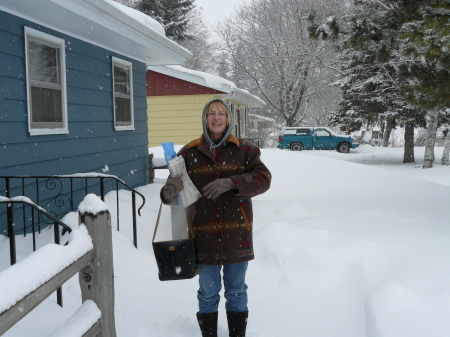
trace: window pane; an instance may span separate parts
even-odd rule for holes
[[[327,132],[328,131],[323,130],[319,130],[315,132],[315,135],[317,136],[326,137],[331,135]]]
[[[116,120],[116,124],[119,125],[131,125],[131,104],[130,99],[116,97],[115,100]]]
[[[303,134],[305,135],[309,134],[310,130],[311,129],[297,129],[297,133],[296,131],[297,134]]]
[[[114,66],[114,91],[117,93],[128,95],[130,94],[129,79],[129,70],[122,67],[116,66]]]
[[[42,44],[32,40],[29,40],[29,70],[30,80],[38,81],[56,84],[61,84],[60,81],[59,66],[60,62],[59,57],[59,49],[51,46]]]
[[[52,123],[53,127],[55,127],[54,123],[59,123],[62,125],[59,127],[63,127],[62,120],[62,112],[61,91],[57,90],[48,89],[35,87],[31,87],[32,113],[32,123]],[[45,125],[40,127],[46,127]]]

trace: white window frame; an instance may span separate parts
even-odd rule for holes
[[[31,136],[39,135],[60,134],[65,134],[69,133],[68,127],[67,104],[66,70],[65,55],[65,41],[62,39],[28,27],[24,27],[25,43],[26,78],[27,86],[27,96],[28,118],[28,129]],[[32,127],[32,109],[31,86],[39,87],[39,83],[30,80],[29,71],[29,54],[28,43],[30,39],[50,46],[59,48],[60,70],[59,68],[61,85],[57,89],[61,90],[61,99],[62,127],[58,128],[42,128]],[[46,87],[45,85],[41,87]]]
[[[134,121],[134,109],[133,86],[133,71],[132,63],[128,61],[123,60],[116,57],[112,57],[112,83],[113,99],[114,121],[114,127],[116,131],[131,130],[135,130]],[[117,66],[124,68],[127,68],[129,71],[129,81],[130,81],[129,85],[130,91],[129,95],[125,96],[122,94],[116,93],[115,90],[114,67]],[[116,105],[115,103],[116,97],[129,98],[130,100],[130,111],[131,125],[117,125],[116,118]]]
[[[235,104],[231,103],[232,102],[227,102],[228,105],[230,110],[233,115],[234,125],[231,127],[233,127],[232,131],[235,136],[238,137],[239,137],[239,128],[236,111],[236,107]]]

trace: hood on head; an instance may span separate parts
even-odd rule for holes
[[[231,133],[232,132],[232,128],[234,124],[234,117],[230,110],[230,109],[227,103],[221,99],[217,98],[208,102],[203,109],[202,118],[203,134],[206,140],[212,149],[217,148],[225,142]],[[211,139],[208,132],[208,128],[206,122],[206,113],[208,109],[209,106],[215,102],[219,102],[223,104],[227,111],[228,115],[228,119],[229,123],[226,129],[223,137],[219,143],[215,144]]]

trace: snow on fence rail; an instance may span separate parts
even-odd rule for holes
[[[83,304],[65,324],[54,332],[51,336],[84,337],[94,336],[103,337],[116,337],[114,311],[114,280],[112,244],[111,217],[106,205],[96,195],[88,194],[79,207],[79,227],[71,231],[69,243],[65,246],[50,244],[39,249],[20,262],[0,272],[0,336],[7,331],[30,312],[70,278],[78,272]],[[9,202],[3,198],[0,202]]]
[[[164,158],[155,158],[153,154],[154,153],[150,153],[148,157],[148,170],[149,182],[152,183],[154,182],[155,174],[155,169],[168,169],[167,166],[166,162]]]

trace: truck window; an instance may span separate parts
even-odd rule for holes
[[[280,135],[280,136],[289,135],[307,135],[310,133],[310,129],[308,128],[299,128],[293,127],[291,128],[285,128],[281,130]]]
[[[319,129],[314,132],[314,134],[315,136],[328,137],[330,136],[330,133],[327,131],[323,129]]]

